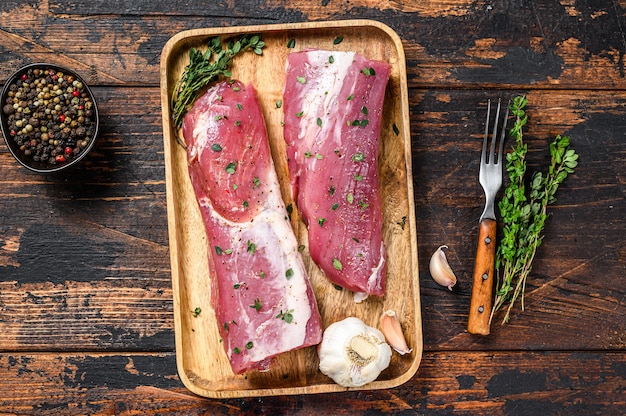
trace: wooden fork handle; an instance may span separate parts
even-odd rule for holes
[[[494,265],[496,246],[496,221],[491,219],[484,219],[480,222],[479,229],[479,236],[473,278],[473,283],[468,322],[468,332],[473,334],[486,335],[490,334],[490,318],[492,307],[494,272]]]

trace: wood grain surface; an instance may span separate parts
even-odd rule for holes
[[[101,133],[95,151],[74,171],[59,175],[34,175],[19,166],[2,143],[0,155],[0,414],[275,414],[558,415],[626,414],[626,293],[623,286],[626,273],[626,81],[624,72],[626,1],[561,0],[557,2],[458,0],[407,1],[327,0],[318,1],[240,0],[180,2],[166,1],[74,0],[0,1],[0,81],[24,64],[45,61],[72,67],[91,84],[101,113]],[[188,29],[358,18],[376,19],[392,28],[401,37],[407,61],[414,194],[424,346],[424,352],[417,375],[397,388],[371,391],[221,400],[200,398],[185,388],[177,374],[167,220],[163,138],[159,81],[160,54],[169,38]],[[466,332],[478,221],[484,202],[477,176],[487,98],[508,97],[527,94],[529,167],[534,170],[546,163],[547,145],[556,134],[568,135],[581,160],[578,169],[559,190],[527,288],[524,312],[516,306],[508,325],[492,324],[490,336],[476,337]],[[447,257],[461,284],[455,293],[436,285],[428,271],[428,259],[440,244],[448,244]]]

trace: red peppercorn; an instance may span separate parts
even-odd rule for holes
[[[74,90],[73,92],[72,90],[72,94],[74,97],[78,97],[80,96],[80,92],[78,90]]]
[[[64,151],[66,155],[71,155],[73,152],[73,148],[68,146],[69,147],[65,147]]]
[[[26,81],[28,77],[27,74],[23,74],[21,77],[21,79],[22,81]]]
[[[56,161],[60,163],[62,163],[66,161],[66,159],[64,155],[56,155],[55,158]]]
[[[66,116],[63,114],[62,113],[59,117],[60,121],[63,122],[65,121]]]

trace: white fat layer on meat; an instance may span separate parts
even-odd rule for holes
[[[382,244],[379,253],[380,258],[379,262],[376,267],[372,268],[372,272],[368,280],[367,287],[368,285],[368,290],[373,290],[380,277],[381,271],[385,264],[384,246]]]
[[[279,185],[273,167],[268,175],[268,187],[274,191],[269,193],[264,208],[252,221],[242,223],[230,221],[214,213],[214,218],[218,220],[222,227],[227,227],[235,230],[231,236],[230,246],[236,246],[241,241],[254,241],[258,248],[265,247],[271,250],[272,260],[270,264],[273,268],[267,271],[267,283],[274,285],[273,292],[282,294],[279,300],[274,298],[275,307],[267,313],[267,321],[255,328],[250,325],[247,314],[243,313],[239,319],[242,326],[250,329],[249,340],[259,340],[248,353],[252,361],[259,361],[271,354],[291,350],[301,345],[305,341],[307,323],[312,316],[307,291],[307,276],[304,264],[298,252],[298,242],[286,217],[287,213],[280,195]],[[293,320],[289,325],[275,316],[280,312],[286,312],[292,310]],[[202,207],[210,204],[209,198],[203,198],[198,201]],[[287,281],[285,274],[288,269],[293,269],[293,276]],[[248,305],[241,305],[242,310],[247,310]],[[281,327],[280,337],[275,332]]]
[[[377,283],[379,279],[380,275],[382,269],[385,264],[384,252],[384,248],[385,247],[381,246],[379,263],[375,267],[371,269],[372,271],[368,279],[367,284],[367,290],[369,291],[373,290]],[[355,292],[353,298],[355,303],[360,303],[369,297],[368,293],[364,292]]]
[[[209,145],[207,142],[209,137],[220,137],[219,124],[215,121],[214,114],[228,114],[230,109],[228,106],[219,104],[219,88],[212,88],[207,91],[208,96],[201,98],[212,104],[211,105],[211,111],[197,112],[197,118],[194,124],[193,134],[194,142],[189,151],[189,159],[192,160],[196,159],[203,149]]]
[[[341,108],[337,101],[348,97],[339,97],[339,93],[345,86],[345,80],[355,57],[355,52],[349,52],[309,51],[307,55],[308,60],[306,64],[305,76],[306,82],[301,90],[297,101],[302,103],[302,119],[298,139],[303,141],[297,146],[303,153],[309,151],[313,153],[310,159],[311,168],[315,167],[316,160],[315,151],[324,145],[328,147],[328,142],[322,144],[319,139],[333,137],[333,143],[336,147],[341,144],[341,126],[337,126],[337,123],[343,123],[343,117],[339,117]],[[329,63],[329,58],[332,54],[335,63]],[[317,122],[318,117],[322,120],[321,128]]]

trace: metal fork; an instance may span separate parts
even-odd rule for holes
[[[479,173],[479,181],[484,191],[486,200],[485,207],[479,221],[479,233],[473,279],[473,283],[468,322],[468,332],[473,334],[488,335],[490,331],[490,318],[492,306],[495,252],[496,248],[496,219],[494,209],[496,195],[502,184],[502,159],[503,147],[506,135],[506,127],[508,115],[508,104],[503,121],[497,153],[495,152],[498,135],[498,126],[500,114],[501,101],[499,98],[492,130],[489,154],[487,154],[491,106],[491,100],[488,101],[487,117],[485,125],[485,132],[483,141]]]

